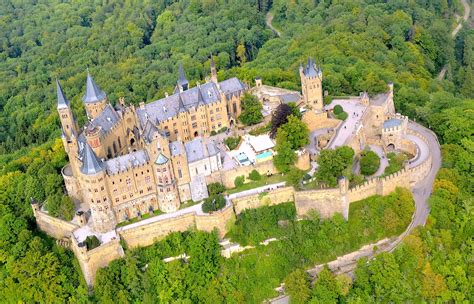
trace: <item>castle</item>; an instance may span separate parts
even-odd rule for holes
[[[233,126],[241,112],[241,97],[249,88],[238,79],[232,78],[219,82],[214,61],[211,55],[211,78],[205,83],[191,88],[181,64],[179,68],[179,77],[173,94],[148,104],[142,103],[137,108],[133,105],[126,105],[122,97],[114,108],[109,102],[106,94],[94,81],[91,75],[87,72],[86,91],[82,98],[89,122],[80,130],[59,81],[57,81],[57,107],[62,128],[62,141],[71,162],[61,170],[68,194],[77,202],[81,202],[81,209],[86,212],[90,210],[91,227],[98,232],[105,232],[114,229],[118,223],[154,211],[173,212],[179,209],[181,203],[191,200],[198,201],[208,197],[206,181],[204,177],[222,168],[222,161],[218,147],[206,138],[213,133]],[[310,59],[305,68],[300,67],[304,103],[313,108],[322,110],[322,72]]]

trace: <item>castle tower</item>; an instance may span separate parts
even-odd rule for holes
[[[85,144],[82,161],[80,183],[84,183],[81,188],[84,189],[83,197],[85,202],[89,203],[91,210],[91,218],[93,230],[104,233],[115,228],[116,224],[115,216],[112,209],[110,196],[107,189],[105,168],[103,163],[96,155],[87,142]]]
[[[213,59],[212,52],[210,55],[210,65],[211,77],[211,81],[217,84],[218,82],[217,75],[217,71],[214,60]]]
[[[188,90],[189,86],[189,83],[187,79],[186,78],[183,66],[181,63],[179,66],[179,77],[177,83],[177,87],[180,93],[181,92]]]
[[[180,203],[176,180],[175,180],[172,167],[168,157],[167,157],[161,152],[156,159],[154,163],[154,169],[156,177],[157,184],[158,198],[159,209],[165,212],[174,212],[179,209]]]
[[[65,96],[63,92],[62,88],[58,80],[56,80],[57,92],[57,111],[58,111],[61,124],[64,136],[68,143],[70,142],[74,136],[77,136],[77,131],[78,129],[77,124],[73,115],[69,100]],[[66,150],[68,148],[65,146]]]
[[[302,91],[304,104],[314,110],[318,112],[323,112],[323,104],[322,81],[322,72],[320,68],[316,66],[312,59],[309,57],[306,67],[300,66],[300,74]]]
[[[107,102],[106,94],[99,88],[88,71],[87,70],[86,92],[82,99],[84,103],[86,110],[87,115],[90,120],[92,120],[99,116],[106,106]]]

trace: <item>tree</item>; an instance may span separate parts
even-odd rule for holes
[[[291,166],[293,165],[297,157],[294,151],[293,151],[291,143],[289,141],[285,140],[286,136],[286,131],[279,129],[277,137],[277,142],[275,148],[277,154],[273,157],[273,162],[278,171],[285,173],[289,171]]]
[[[207,213],[219,210],[225,207],[226,203],[226,201],[223,195],[221,194],[216,194],[218,195],[213,195],[206,198],[202,206],[202,211],[206,213]]]
[[[234,184],[236,188],[242,186],[244,184],[245,180],[245,176],[237,176],[234,181]]]
[[[287,123],[288,121],[288,116],[292,114],[293,113],[293,109],[287,104],[280,104],[274,111],[272,115],[271,124],[270,136],[271,138],[275,138],[279,127]]]
[[[339,147],[334,150],[322,150],[318,157],[317,161],[319,165],[316,175],[317,179],[330,185],[331,186],[336,186],[338,177],[342,176],[344,171],[349,169],[352,164],[352,161],[354,156],[354,152],[352,148],[345,146]]]
[[[288,122],[280,127],[282,134],[279,138],[277,135],[277,142],[283,140],[284,136],[286,141],[290,142],[292,150],[296,150],[308,144],[309,144],[309,131],[307,125],[295,116],[291,114],[288,118]]]
[[[223,193],[226,190],[224,185],[220,184],[222,183],[214,182],[216,183],[211,183],[207,185],[208,191],[211,196],[214,195]]]
[[[239,115],[239,119],[243,124],[248,125],[253,125],[258,123],[263,120],[263,115],[261,112],[263,108],[257,97],[246,92],[241,99],[242,111],[240,117]]]
[[[300,189],[301,187],[301,182],[305,173],[301,170],[295,167],[292,167],[288,172],[286,175],[286,180],[288,184],[296,188],[296,189]]]
[[[284,281],[285,285],[285,291],[290,297],[291,303],[306,303],[309,299],[311,295],[310,283],[310,279],[306,271],[301,269],[297,269],[292,272],[286,277]]]
[[[255,169],[251,171],[249,175],[249,179],[253,181],[257,181],[261,179],[261,177],[260,173],[256,170]]]
[[[368,151],[364,151],[361,153],[360,162],[360,166],[361,174],[365,175],[366,176],[372,175],[377,171],[380,166],[380,159],[378,155],[374,152],[369,150]]]
[[[74,215],[74,210],[75,206],[72,200],[69,196],[61,195],[62,194],[57,194],[47,198],[45,202],[45,206],[48,211],[52,216],[67,220],[68,221],[72,220]]]

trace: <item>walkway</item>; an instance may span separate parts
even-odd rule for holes
[[[462,20],[451,33],[452,38],[456,38],[455,37],[462,28],[463,24],[464,21],[465,23],[468,19],[470,14],[470,7],[469,3],[465,0],[461,0],[462,5],[463,3],[464,9],[464,14]],[[442,80],[444,77],[447,70],[447,65],[448,64],[444,65],[437,78],[438,80]]]
[[[369,145],[371,151],[375,152],[379,157],[380,159],[380,165],[378,169],[372,176],[372,177],[376,177],[380,176],[384,173],[385,169],[389,164],[387,157],[386,157],[382,148],[382,147],[374,145]]]
[[[281,33],[275,28],[274,28],[272,24],[273,16],[269,11],[266,16],[266,25],[279,37],[281,37]]]
[[[351,137],[359,125],[363,115],[367,107],[360,104],[359,99],[334,99],[331,104],[325,107],[325,110],[331,110],[337,105],[341,105],[344,111],[348,113],[348,118],[342,123],[336,132],[336,134],[331,141],[328,146],[329,149],[334,149],[341,146],[345,145],[346,141]]]

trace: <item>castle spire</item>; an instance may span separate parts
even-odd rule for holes
[[[58,80],[59,79],[56,79],[57,93],[57,108],[60,109],[64,108],[68,108],[70,104],[69,100],[66,98],[64,94],[61,86]]]
[[[96,174],[104,170],[103,163],[96,155],[90,146],[86,141],[83,155],[81,171],[83,174],[90,175]]]
[[[106,95],[97,85],[90,74],[88,68],[87,70],[86,91],[86,92],[82,99],[84,103],[96,103],[96,102],[104,100],[106,97]]]
[[[217,76],[217,71],[214,60],[213,59],[212,53],[210,53],[210,63],[211,77],[211,81],[215,83],[218,83]]]
[[[179,67],[179,77],[177,82],[178,86],[179,87],[181,92],[187,90],[189,86],[189,83],[187,79],[186,78],[183,66],[180,62]]]

